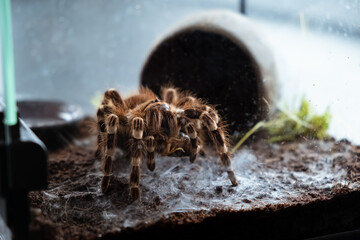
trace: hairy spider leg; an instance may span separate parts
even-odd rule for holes
[[[105,150],[105,138],[106,132],[105,119],[108,115],[112,113],[114,107],[123,108],[124,110],[125,106],[124,102],[122,99],[119,93],[114,89],[108,89],[104,94],[103,98],[102,103],[98,109],[97,113],[98,129],[99,134],[98,135],[97,140],[98,144],[97,149],[95,152],[95,157],[97,158],[101,157],[101,152],[102,154]]]
[[[95,157],[98,158],[102,156],[100,155],[104,152],[104,148],[105,146],[103,140],[106,137],[104,136],[106,133],[105,119],[104,106],[102,105],[98,108],[97,113],[97,124],[98,133],[97,140],[97,149],[95,153]]]
[[[210,136],[216,147],[218,153],[223,164],[224,165],[228,175],[228,177],[234,186],[238,185],[238,184],[235,173],[234,172],[231,164],[231,160],[229,156],[230,154],[228,150],[228,147],[226,143],[224,131],[217,125],[216,120],[213,119],[208,112],[204,111],[200,116],[200,118],[201,122],[205,125],[208,130],[210,134]]]
[[[154,135],[160,133],[163,117],[162,113],[160,110],[157,103],[159,99],[151,105],[145,111],[145,119],[147,126],[147,135],[149,135],[145,138],[147,155],[147,166],[150,171],[154,171],[155,167],[155,152],[156,142],[154,136]]]
[[[145,110],[145,118],[148,128],[150,135],[152,135],[159,132],[161,128],[162,120],[163,116],[160,110],[154,106],[153,106]]]
[[[112,160],[115,148],[115,142],[116,130],[119,122],[118,117],[114,114],[110,114],[106,119],[106,123],[107,133],[106,137],[105,154],[102,159],[102,171],[104,175],[103,175],[101,183],[101,191],[104,192],[104,193],[108,191],[110,180],[112,173],[112,164],[113,160]]]
[[[140,190],[139,186],[140,182],[140,166],[144,149],[143,142],[144,125],[144,121],[141,117],[136,117],[132,119],[131,126],[131,132],[132,138],[130,141],[131,167],[132,166],[131,172],[130,175],[130,201],[134,201],[140,198]]]
[[[155,167],[155,150],[156,144],[154,136],[147,136],[145,139],[146,144],[147,160],[147,166],[150,171],[154,171]]]
[[[189,108],[184,111],[184,115],[192,119],[199,119],[208,131],[211,138],[216,147],[218,153],[228,175],[228,177],[234,186],[238,185],[237,179],[235,174],[232,168],[230,156],[224,132],[222,128],[217,126],[219,125],[216,122],[216,117],[215,120],[210,116],[209,112],[202,110],[199,108]],[[214,109],[212,113],[217,115]]]
[[[105,92],[103,97],[102,104],[99,108],[97,112],[98,128],[99,132],[98,139],[98,146],[95,154],[96,158],[101,156],[102,162],[102,168],[103,176],[101,182],[101,192],[107,192],[109,187],[111,175],[112,175],[112,160],[115,148],[115,141],[117,129],[119,125],[119,118],[115,113],[114,115],[115,108],[119,108],[124,109],[125,105],[123,101],[118,92],[114,89],[110,89]]]
[[[162,127],[165,131],[165,134],[167,137],[169,139],[176,136],[178,132],[177,118],[176,117],[174,113],[169,110],[161,109],[162,117],[163,115]]]
[[[193,123],[189,122],[185,127],[185,131],[188,136],[189,136],[190,140],[190,158],[189,156],[190,162],[194,162],[196,159],[198,155],[199,151],[199,141],[196,130]]]
[[[166,88],[165,90],[164,88],[163,95],[164,101],[170,104],[175,104],[177,102],[178,96],[177,91],[173,88]]]
[[[103,100],[102,101],[102,105],[106,105],[111,107],[115,107],[114,106],[118,108],[125,108],[125,104],[123,100],[117,90],[113,89],[108,89],[104,94]]]
[[[185,145],[187,150],[190,154],[189,158],[190,162],[194,162],[196,159],[201,148],[201,141],[197,130],[193,121],[195,120],[191,120],[182,114],[183,112],[178,115],[178,123],[180,124],[181,128],[180,134],[184,134],[185,132],[185,136],[190,140],[184,142]]]
[[[211,117],[215,122],[217,125],[219,122],[219,117],[216,111],[212,108],[208,106],[205,107],[206,112],[208,112]]]
[[[98,110],[97,113],[97,119],[98,123],[97,126],[99,134],[97,139],[98,143],[97,149],[95,153],[95,157],[97,158],[102,157],[105,151],[106,133],[106,123],[105,121],[107,117],[111,114],[112,114],[113,109],[111,107],[107,106],[101,105]]]
[[[189,106],[193,106],[193,108],[196,104],[196,99],[194,97],[190,96],[185,96],[187,97],[184,97],[178,100],[178,103],[177,101],[176,106],[181,108],[186,105]]]

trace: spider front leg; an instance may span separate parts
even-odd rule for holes
[[[97,145],[97,149],[95,153],[95,157],[97,158],[101,157],[101,156],[104,151],[104,143],[103,139],[105,138],[106,132],[105,119],[104,106],[102,105],[98,108],[97,113],[97,126],[98,130]]]
[[[105,121],[107,116],[113,112],[113,108],[116,107],[121,109],[125,109],[125,105],[119,93],[114,89],[110,89],[105,92],[103,97],[102,104],[98,109],[97,112],[98,132],[98,139],[97,137],[98,144],[97,149],[95,153],[95,158],[101,157],[102,154],[105,150],[105,146],[106,132],[106,128]]]
[[[103,105],[107,105],[111,107],[115,107],[114,106],[118,108],[125,108],[125,104],[119,93],[114,89],[110,89],[105,92],[102,102]]]
[[[105,124],[106,123],[107,134],[106,137],[105,153],[103,157],[102,158],[102,170],[104,175],[103,175],[101,183],[101,191],[104,193],[108,191],[111,176],[112,172],[112,160],[114,152],[115,146],[115,138],[116,130],[119,121],[117,116],[114,114],[112,114],[107,117]]]
[[[139,186],[140,182],[140,166],[144,149],[143,139],[144,127],[144,121],[141,117],[136,117],[132,120],[131,125],[131,132],[132,138],[130,141],[130,145],[131,165],[132,167],[130,175],[130,201],[134,201],[140,198],[140,190]]]
[[[197,132],[193,124],[193,123],[189,122],[185,127],[185,131],[188,136],[189,136],[190,140],[190,162],[194,162],[196,159],[198,155],[199,151],[199,140],[197,134]]]
[[[155,167],[155,149],[156,145],[155,138],[152,136],[147,136],[145,139],[146,144],[147,158],[147,166],[150,171],[154,171]]]

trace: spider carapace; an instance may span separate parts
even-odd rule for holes
[[[209,139],[213,142],[227,173],[232,185],[238,185],[237,180],[231,164],[228,137],[225,125],[215,109],[200,99],[190,94],[171,87],[162,88],[162,95],[160,100],[149,88],[140,87],[139,93],[123,99],[115,89],[110,89],[105,92],[102,102],[97,112],[98,146],[95,155],[101,159],[103,176],[101,182],[101,190],[104,194],[108,191],[112,172],[112,165],[115,146],[128,152],[131,159],[130,188],[130,199],[134,201],[140,198],[140,163],[146,159],[148,169],[152,172],[155,168],[155,154],[171,155],[178,151],[189,156],[190,162],[194,162],[200,152],[203,152],[203,145]]]

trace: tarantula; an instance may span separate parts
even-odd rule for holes
[[[152,172],[155,168],[155,152],[164,155],[170,155],[178,151],[183,151],[193,163],[199,154],[206,139],[210,137],[215,146],[227,173],[232,185],[238,185],[237,180],[231,165],[230,154],[228,150],[228,139],[225,125],[215,109],[208,105],[204,101],[189,94],[170,87],[162,88],[162,99],[158,98],[150,89],[141,87],[138,94],[123,99],[115,89],[110,89],[105,92],[102,102],[97,111],[98,145],[95,155],[102,158],[102,168],[103,176],[101,182],[101,190],[104,194],[108,191],[112,170],[113,155],[115,147],[121,148],[129,153],[131,159],[130,188],[130,200],[135,200],[140,198],[140,165],[144,156],[147,160],[147,167]]]

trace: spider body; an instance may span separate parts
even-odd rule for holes
[[[102,168],[103,176],[101,182],[101,189],[104,193],[108,191],[112,170],[113,155],[115,147],[119,147],[129,153],[131,161],[130,186],[130,200],[140,199],[140,165],[143,159],[146,159],[148,169],[152,171],[155,169],[155,154],[170,155],[180,150],[189,157],[191,162],[195,161],[205,141],[209,137],[214,144],[232,184],[237,186],[237,181],[231,165],[230,154],[228,150],[228,139],[225,126],[215,109],[205,104],[202,100],[173,88],[163,88],[162,93],[162,99],[158,98],[152,91],[146,88],[140,88],[139,93],[123,100],[115,89],[110,89],[105,92],[102,102],[97,112],[98,146],[95,154],[102,159]]]

